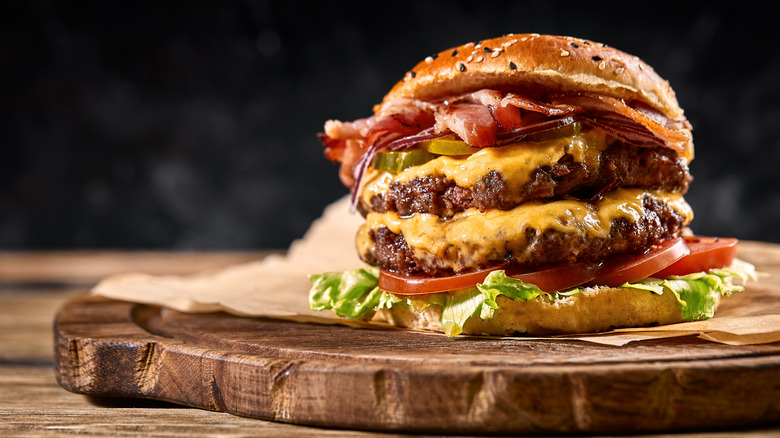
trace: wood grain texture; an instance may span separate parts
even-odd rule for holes
[[[690,338],[636,343],[623,347],[599,346],[576,341],[469,338],[455,338],[398,330],[363,329],[236,317],[220,313],[194,315],[86,295],[66,304],[55,324],[55,368],[60,384],[70,391],[91,395],[145,397],[244,416],[298,424],[389,431],[437,433],[536,433],[656,431],[768,424],[780,420],[780,344],[749,346],[727,346]]]
[[[77,435],[100,436],[232,436],[311,437],[318,436],[371,437],[410,436],[391,433],[312,427],[238,416],[139,398],[87,396],[66,391],[58,384],[52,364],[53,339],[52,326],[56,311],[84,291],[73,287],[72,283],[83,284],[95,279],[94,258],[118,261],[112,265],[117,272],[142,270],[167,258],[164,254],[151,254],[150,258],[119,252],[91,252],[82,259],[82,251],[54,253],[18,253],[19,257],[0,257],[0,303],[0,384],[0,434],[7,436],[48,437]],[[775,425],[720,429],[713,426],[706,429],[681,432],[631,434],[635,437],[721,438],[734,436],[760,438],[780,436],[780,428]],[[211,266],[209,254],[196,254],[203,267],[217,267],[224,261],[223,254],[217,254]],[[52,278],[62,277],[63,266],[53,266],[65,260],[70,271],[68,283],[52,284]],[[10,267],[31,263],[23,279]],[[184,269],[188,265],[184,254],[175,254],[179,266]],[[604,351],[615,351],[614,360],[619,358],[618,352],[628,350],[608,348]],[[771,257],[771,246],[762,246]],[[456,342],[448,352],[455,354]],[[386,348],[392,348],[394,344],[386,341]],[[164,265],[158,265],[159,272],[166,269]],[[482,437],[488,431],[473,434]],[[41,278],[32,272],[42,272]],[[330,354],[338,355],[334,347]]]
[[[142,251],[128,251],[124,252],[80,250],[81,251],[44,251],[0,252],[0,283],[63,283],[92,284],[108,276],[125,272],[141,272],[157,275],[186,275],[261,259],[268,255],[279,251],[234,252]]]
[[[63,390],[56,381],[51,367],[34,366],[0,365],[0,435],[12,437],[53,437],[74,436],[107,437],[178,437],[201,436],[240,437],[259,436],[271,438],[288,437],[321,437],[370,438],[401,437],[396,434],[377,434],[358,431],[330,430],[239,417],[225,413],[213,412],[160,402],[139,399],[86,397]]]
[[[135,436],[178,437],[188,436],[333,437],[396,437],[401,435],[356,431],[332,430],[247,418],[146,399],[86,396],[66,391],[58,384],[52,364],[53,341],[52,326],[56,313],[68,301],[85,293],[83,286],[96,278],[95,261],[99,259],[104,273],[110,275],[130,270],[165,272],[168,268],[186,274],[256,259],[266,253],[187,253],[91,251],[0,253],[0,435],[14,437],[58,437],[75,435],[97,437]],[[17,270],[21,265],[25,271]]]

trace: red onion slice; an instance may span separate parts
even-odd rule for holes
[[[421,142],[443,137],[452,134],[449,132],[436,133],[432,127],[413,135],[399,137],[391,132],[387,132],[377,139],[363,154],[356,164],[354,172],[354,177],[355,181],[352,192],[350,209],[354,212],[357,206],[358,196],[362,181],[368,168],[371,164],[375,155],[383,150],[396,151],[407,149]]]
[[[532,134],[535,134],[548,131],[566,126],[577,121],[577,116],[571,115],[558,119],[548,120],[514,129],[502,134],[498,136],[496,144],[493,146],[502,146],[520,141]]]
[[[450,131],[445,131],[438,133],[434,132],[434,128],[432,127],[421,131],[417,134],[397,139],[390,142],[384,148],[391,151],[404,150],[421,142],[443,137],[452,134]]]
[[[618,116],[607,116],[599,118],[581,117],[582,122],[592,127],[601,129],[609,135],[628,143],[640,146],[649,144],[657,146],[666,146],[666,142],[643,126],[629,119],[625,119]]]

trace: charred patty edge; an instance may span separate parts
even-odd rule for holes
[[[692,178],[685,160],[677,158],[672,150],[661,147],[636,147],[614,142],[601,155],[595,168],[574,160],[572,155],[566,154],[557,163],[534,169],[528,182],[516,190],[512,190],[502,174],[492,170],[471,187],[461,187],[452,180],[440,175],[431,175],[415,178],[406,183],[392,182],[387,191],[371,196],[370,205],[361,205],[361,212],[396,212],[403,217],[417,213],[431,213],[447,219],[459,212],[474,208],[484,211],[491,209],[509,210],[523,203],[536,200],[551,200],[572,197],[579,199],[595,199],[606,191],[621,187],[632,187],[671,192],[686,193]]]
[[[607,235],[601,236],[563,232],[552,228],[541,230],[530,227],[525,229],[525,242],[505,242],[503,250],[479,264],[460,270],[479,269],[501,264],[530,269],[553,265],[581,263],[596,263],[615,255],[639,253],[666,239],[678,236],[688,224],[688,219],[671,206],[650,196],[642,198],[643,214],[637,222],[620,217],[612,220]],[[417,257],[407,243],[403,235],[394,233],[384,225],[368,232],[374,244],[367,253],[361,255],[365,262],[381,268],[408,275],[423,274],[434,276],[451,275],[457,271],[451,267],[457,265],[457,251],[447,251],[443,258],[433,256],[423,259]]]

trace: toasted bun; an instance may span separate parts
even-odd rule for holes
[[[463,45],[443,51],[420,62],[397,83],[385,97],[383,102],[404,97],[425,100],[434,100],[486,88],[504,89],[512,91],[524,91],[530,94],[544,90],[559,91],[584,91],[598,93],[630,101],[641,101],[673,120],[682,119],[683,112],[669,83],[639,58],[596,42],[571,37],[531,34],[515,34]]]
[[[493,318],[486,320],[476,317],[468,319],[462,334],[500,336],[509,336],[519,334],[538,336],[562,334],[595,333],[623,327],[638,327],[670,324],[683,322],[680,305],[673,293],[658,294],[638,289],[601,287],[584,291],[576,295],[548,302],[538,300],[526,301],[516,301],[503,296],[498,297],[499,308]],[[409,305],[400,303],[377,312],[375,319],[398,326],[420,330],[444,332],[440,324],[441,308],[435,305],[418,312]],[[719,300],[721,294],[713,293],[714,299]]]

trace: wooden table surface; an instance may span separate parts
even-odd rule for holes
[[[397,435],[359,431],[331,430],[243,418],[224,413],[185,407],[159,402],[131,399],[96,399],[68,392],[57,384],[52,366],[53,350],[52,323],[59,308],[70,299],[84,293],[101,278],[118,272],[141,271],[156,274],[185,274],[262,258],[265,253],[200,253],[75,251],[71,252],[0,252],[0,434],[7,436],[63,436],[81,434],[93,436],[297,436],[381,437]],[[734,431],[702,431],[694,433],[656,435],[652,436],[697,437],[746,436],[755,437],[780,436],[780,426]]]

